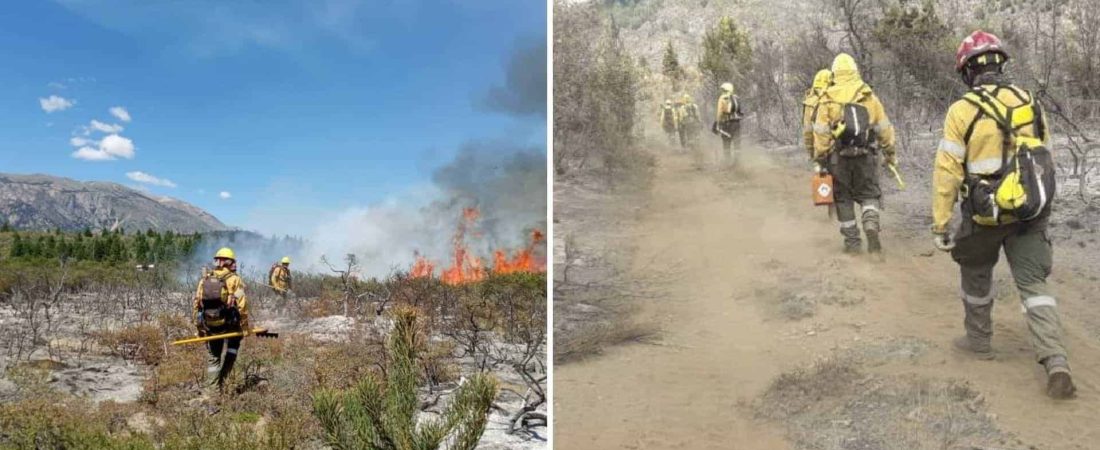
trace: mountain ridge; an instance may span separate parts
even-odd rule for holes
[[[5,220],[16,229],[48,229],[79,230],[85,228],[104,228],[113,229],[119,227],[142,230],[148,229],[189,233],[231,229],[213,215],[197,206],[175,198],[156,195],[116,183],[103,181],[81,181],[70,178],[40,173],[26,174],[0,173],[0,220]]]

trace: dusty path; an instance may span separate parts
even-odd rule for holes
[[[998,268],[994,344],[999,359],[989,362],[974,361],[952,351],[949,342],[962,328],[956,267],[946,255],[919,256],[929,250],[929,242],[899,239],[888,231],[903,215],[888,209],[884,218],[886,262],[840,255],[836,223],[808,205],[808,176],[779,166],[763,153],[749,151],[740,171],[718,173],[693,171],[686,156],[660,156],[651,205],[642,213],[635,237],[638,248],[631,269],[636,276],[658,280],[663,296],[643,306],[642,315],[659,323],[663,334],[658,342],[620,346],[592,359],[555,367],[555,445],[570,449],[744,448],[769,449],[795,448],[784,424],[754,420],[750,406],[780,374],[843,351],[900,338],[928,343],[918,356],[867,366],[866,371],[883,375],[907,373],[934,379],[963,379],[983,395],[989,418],[1017,444],[1021,442],[1043,449],[1096,449],[1100,434],[1094,415],[1100,410],[1100,348],[1071,317],[1066,317],[1071,358],[1080,392],[1073,402],[1055,402],[1042,395],[1043,372],[1033,361],[1017,299],[1004,266]],[[1094,281],[1059,278],[1057,255],[1053,287],[1063,305],[1087,298],[1099,287]],[[795,321],[778,310],[783,299],[800,295],[818,298],[810,317]]]

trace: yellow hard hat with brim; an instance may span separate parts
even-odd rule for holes
[[[284,256],[279,263],[289,265],[291,261],[290,260],[289,256]]]
[[[227,247],[223,247],[217,251],[215,255],[215,259],[226,259],[235,260],[235,254],[232,249]]]

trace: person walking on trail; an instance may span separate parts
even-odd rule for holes
[[[949,107],[934,162],[932,210],[934,246],[950,254],[960,267],[965,335],[954,341],[955,347],[983,359],[992,359],[993,270],[1003,249],[1026,314],[1026,319],[1037,362],[1044,366],[1047,376],[1047,394],[1054,398],[1071,398],[1076,390],[1070,373],[1056,301],[1045,282],[1052,269],[1052,246],[1047,230],[1051,199],[1054,193],[1054,162],[1045,146],[1049,136],[1043,111],[1031,93],[1006,80],[1004,69],[1009,57],[998,36],[976,30],[959,45],[956,55],[956,71],[971,90]],[[957,229],[949,231],[956,201],[960,202],[961,220]]]
[[[205,273],[199,283],[194,299],[194,312],[195,322],[199,336],[207,336],[242,331],[246,332],[250,331],[248,304],[243,280],[236,272],[237,268],[235,254],[231,248],[220,248],[214,256],[214,270]],[[241,336],[208,341],[209,356],[205,382],[207,389],[217,389],[220,393],[226,379],[232,370],[240,348]]]
[[[289,267],[290,263],[290,256],[284,256],[279,262],[273,265],[269,272],[269,284],[276,294],[285,300],[292,287],[292,280]]]
[[[824,95],[819,99],[817,116],[813,126],[814,140],[814,159],[820,169],[833,175],[836,212],[846,253],[855,254],[862,252],[862,241],[854,210],[855,202],[860,204],[863,229],[868,241],[867,249],[869,253],[881,253],[879,209],[881,205],[881,191],[878,179],[878,159],[881,151],[884,166],[896,164],[894,130],[879,99],[861,78],[854,59],[849,54],[841,53],[835,57],[831,68],[833,84],[825,89]]]
[[[671,99],[666,99],[660,112],[659,121],[663,131],[665,132],[670,147],[674,147],[678,139],[679,124],[675,107]]]
[[[685,151],[694,146],[694,142],[701,127],[701,119],[699,115],[698,107],[693,101],[691,95],[686,93],[681,97],[677,112],[677,120],[679,124],[679,136],[681,147]]]
[[[712,131],[721,136],[724,161],[732,163],[736,163],[736,154],[740,149],[740,122],[743,117],[742,105],[735,93],[732,83],[727,82],[722,84],[720,88],[721,92],[716,106],[716,119],[712,127]]]
[[[816,119],[820,98],[824,95],[825,89],[831,84],[832,72],[828,69],[822,69],[815,74],[811,87],[807,92],[803,102],[803,142],[811,162],[814,158],[814,138],[813,127]]]

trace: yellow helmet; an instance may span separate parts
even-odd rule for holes
[[[289,265],[291,261],[290,260],[289,256],[284,256],[280,261],[281,264]]]
[[[672,100],[670,99],[666,99],[664,103],[665,106],[671,106],[672,104]]]
[[[832,76],[832,72],[828,69],[822,69],[816,73],[813,80],[812,87],[815,90],[821,90],[826,88],[830,84]]]
[[[728,82],[726,82],[721,85],[721,89],[723,92],[732,93],[733,91],[733,87],[732,83]]]
[[[683,93],[682,100],[683,102],[688,103],[692,102],[692,98],[690,94],[685,93],[684,95]]]
[[[216,259],[226,259],[235,260],[235,254],[232,249],[227,247],[223,247],[217,251],[214,257]]]
[[[840,53],[835,57],[831,67],[831,70],[835,77],[844,74],[858,74],[859,72],[855,61],[852,56],[851,56],[846,53]]]

